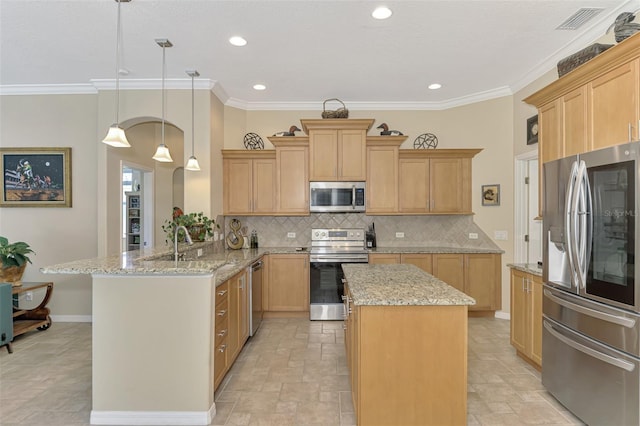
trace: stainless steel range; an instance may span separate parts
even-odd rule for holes
[[[312,245],[310,253],[310,320],[344,320],[344,307],[341,296],[343,295],[344,289],[342,280],[344,276],[341,267],[341,263],[368,263],[368,253],[365,247],[365,229],[332,229],[312,229]]]

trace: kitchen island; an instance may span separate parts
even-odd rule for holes
[[[266,253],[266,249],[224,250],[212,244],[202,243],[190,247],[184,260],[171,260],[171,253],[165,248],[132,251],[112,256],[75,261],[41,268],[42,272],[52,274],[92,274],[92,401],[91,424],[208,425],[215,415],[214,386],[216,337],[217,305],[218,288],[237,274],[244,274],[249,265]],[[271,253],[291,253],[293,249],[269,248]]]
[[[384,265],[342,264],[346,280],[345,290],[347,310],[345,340],[351,380],[352,396],[358,425],[462,425],[467,423],[467,308],[475,303],[473,299],[413,265],[407,264]]]

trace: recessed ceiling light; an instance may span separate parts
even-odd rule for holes
[[[437,83],[433,83],[429,85],[428,88],[432,90],[440,89],[442,86],[441,84]]]
[[[376,19],[380,19],[380,20],[389,18],[392,14],[392,12],[389,8],[382,6],[377,8],[372,12],[372,16]]]
[[[229,41],[230,43],[235,46],[244,46],[248,43],[247,42],[243,37],[238,36],[234,36],[229,39]]]
[[[266,86],[263,84],[256,84],[252,87],[256,90],[261,91],[266,89]]]

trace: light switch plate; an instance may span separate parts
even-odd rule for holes
[[[494,233],[494,239],[497,240],[508,240],[508,231],[504,230],[495,230]]]

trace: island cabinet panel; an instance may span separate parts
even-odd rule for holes
[[[455,288],[476,299],[476,304],[469,307],[469,311],[493,311],[501,309],[501,255],[497,254],[433,254],[433,275]]]
[[[541,277],[512,268],[511,273],[511,342],[518,354],[540,369],[542,365],[542,314],[543,286]]]
[[[352,379],[352,395],[358,425],[421,425],[466,424],[467,342],[467,323],[466,306],[354,306],[350,321],[350,350]]]
[[[228,359],[229,335],[229,280],[216,288],[215,293],[215,302],[214,321],[215,325],[214,348],[214,387],[217,388],[228,369]]]
[[[261,214],[271,214],[276,212],[276,166],[275,151],[262,151],[258,152],[234,150],[223,150],[223,210],[225,214],[240,214],[244,215]]]
[[[278,316],[271,313],[307,313],[309,309],[309,260],[307,254],[269,254],[266,261],[267,279],[263,284],[263,303],[266,316]]]

